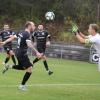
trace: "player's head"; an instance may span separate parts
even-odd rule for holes
[[[38,30],[40,30],[40,31],[44,29],[44,27],[41,23],[39,26],[38,24]]]
[[[29,21],[27,21],[25,25],[25,29],[27,29],[31,32],[33,32],[35,29],[35,24],[33,22]]]
[[[88,30],[89,34],[94,35],[98,32],[99,28],[100,27],[96,24],[91,24],[90,23],[89,28]]]
[[[9,28],[10,28],[8,24],[4,24],[3,29],[5,30],[9,30]]]

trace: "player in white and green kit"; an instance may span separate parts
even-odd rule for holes
[[[75,26],[74,28],[74,25],[72,31],[73,29],[73,33],[75,33],[76,37],[81,43],[88,44],[92,44],[94,48],[97,52],[99,55],[98,69],[100,72],[100,34],[98,33],[99,27],[97,24],[90,24],[89,27],[88,31],[89,35],[87,36],[86,36],[80,32],[79,31],[77,27]]]

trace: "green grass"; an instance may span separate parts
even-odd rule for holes
[[[100,74],[97,70],[97,66],[95,64],[91,64],[86,62],[74,61],[70,60],[52,59],[48,59],[48,64],[49,62],[50,67],[54,72],[55,73],[51,76],[48,76],[41,61],[35,65],[34,64],[33,73],[31,77],[27,83],[27,85],[34,85],[32,86],[27,86],[28,90],[24,92],[18,90],[16,85],[19,85],[22,79],[25,72],[23,71],[9,70],[6,74],[2,75],[2,71],[3,67],[2,63],[5,58],[5,54],[0,54],[0,94],[0,100],[100,100],[100,85],[96,85],[97,84],[100,84]],[[83,85],[85,84],[95,84],[95,85]],[[75,84],[81,84],[79,85],[73,85]],[[38,85],[41,84],[43,85]],[[11,64],[11,61],[10,62]],[[59,85],[56,85],[57,84]]]

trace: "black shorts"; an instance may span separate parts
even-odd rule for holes
[[[45,52],[46,48],[44,47],[37,47],[38,52],[41,53],[45,54]]]
[[[8,47],[4,47],[5,52],[6,52],[8,55],[11,50],[12,50],[12,46],[6,46]]]
[[[19,49],[17,49],[16,52],[16,56],[18,61],[18,65],[24,69],[26,69],[32,66],[33,66],[31,62],[30,63],[30,59],[29,59],[26,51],[23,51]]]

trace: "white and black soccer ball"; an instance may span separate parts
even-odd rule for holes
[[[54,20],[55,18],[55,16],[54,12],[47,12],[45,15],[46,20]]]

